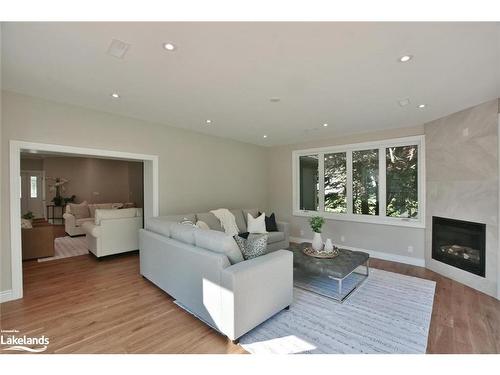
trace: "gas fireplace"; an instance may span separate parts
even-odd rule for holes
[[[485,276],[485,247],[486,225],[484,224],[439,217],[434,216],[432,223],[432,258],[450,265],[483,277]]]

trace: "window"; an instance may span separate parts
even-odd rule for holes
[[[378,184],[379,160],[378,149],[358,151],[352,152],[352,163],[353,179],[352,183],[353,189],[353,214],[375,215],[379,215],[379,203],[378,192],[379,182]]]
[[[37,176],[30,176],[30,197],[32,198],[36,198],[38,197],[37,188]]]
[[[386,149],[386,215],[390,217],[400,217],[413,218],[418,216],[418,149],[416,145],[409,145],[411,146],[390,147]]]
[[[424,148],[424,135],[376,142],[320,148],[312,150],[293,151],[294,214],[301,216],[321,215],[325,218],[407,226],[424,227],[424,176],[423,172]]]
[[[346,154],[345,152],[341,153],[324,154],[324,199],[325,211],[339,213],[347,213],[347,177]]]
[[[318,201],[318,193],[319,189],[318,182],[318,155],[310,155],[306,156],[300,156],[299,160],[300,166],[300,210],[315,211],[319,210]]]

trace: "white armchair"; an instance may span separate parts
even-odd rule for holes
[[[86,235],[87,244],[89,251],[99,258],[104,256],[126,252],[139,249],[139,231],[143,226],[142,209],[138,208],[118,209],[97,209],[95,212],[95,222],[86,222],[82,225]]]

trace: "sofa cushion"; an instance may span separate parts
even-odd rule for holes
[[[170,215],[162,216],[166,220],[174,222],[179,223],[183,221],[189,221],[193,223],[193,224],[196,223],[196,215],[193,213],[190,213],[186,214],[174,214]]]
[[[75,225],[80,227],[86,222],[90,222],[94,223],[95,219],[90,217],[86,218],[78,219],[75,220]]]
[[[142,211],[136,208],[130,208],[126,209],[95,209],[95,224],[100,225],[102,220],[113,219],[117,219],[132,218],[137,216],[141,216]]]
[[[195,245],[195,238],[194,233],[197,228],[195,226],[191,225],[177,223],[173,223],[170,227],[170,236],[174,239],[188,244]]]
[[[88,206],[90,213],[90,217],[95,218],[95,213],[96,209],[112,209],[113,207],[113,203],[102,203],[100,204],[88,204]]]
[[[204,230],[210,230],[209,226],[204,222],[200,220],[198,220],[195,225],[196,225],[197,228]]]
[[[170,237],[170,228],[172,224],[175,224],[166,217],[155,217],[148,219],[146,223],[146,229],[155,233],[162,235],[166,237]]]
[[[223,232],[211,230],[196,230],[194,236],[195,236],[196,246],[215,252],[225,254],[228,258],[231,264],[235,264],[240,262],[244,260],[241,252],[238,246],[233,237],[227,235]]]
[[[86,201],[83,202],[79,204],[69,203],[67,207],[67,213],[71,213],[76,219],[90,218],[90,213],[88,205]]]
[[[268,232],[268,238],[267,243],[269,244],[277,242],[282,241],[285,239],[285,235],[284,232]]]
[[[248,225],[247,218],[247,214],[249,213],[252,217],[256,218],[258,216],[258,212],[259,210],[255,208],[251,208],[249,209],[244,209],[242,210],[244,217],[246,226]]]
[[[207,213],[198,213],[196,214],[197,218],[197,220],[205,222],[209,227],[210,229],[218,231],[224,231],[218,218],[213,214],[209,212]]]
[[[240,209],[231,209],[233,210],[229,210],[235,217],[235,221],[237,226],[239,230],[239,233],[246,232],[247,228],[245,219],[243,215],[243,211]]]

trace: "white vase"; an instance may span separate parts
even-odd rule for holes
[[[321,251],[323,248],[323,243],[322,238],[320,233],[314,233],[314,236],[312,242],[312,248],[316,251]]]
[[[324,250],[328,252],[332,252],[333,250],[333,244],[330,238],[328,238],[325,243],[325,245]]]

